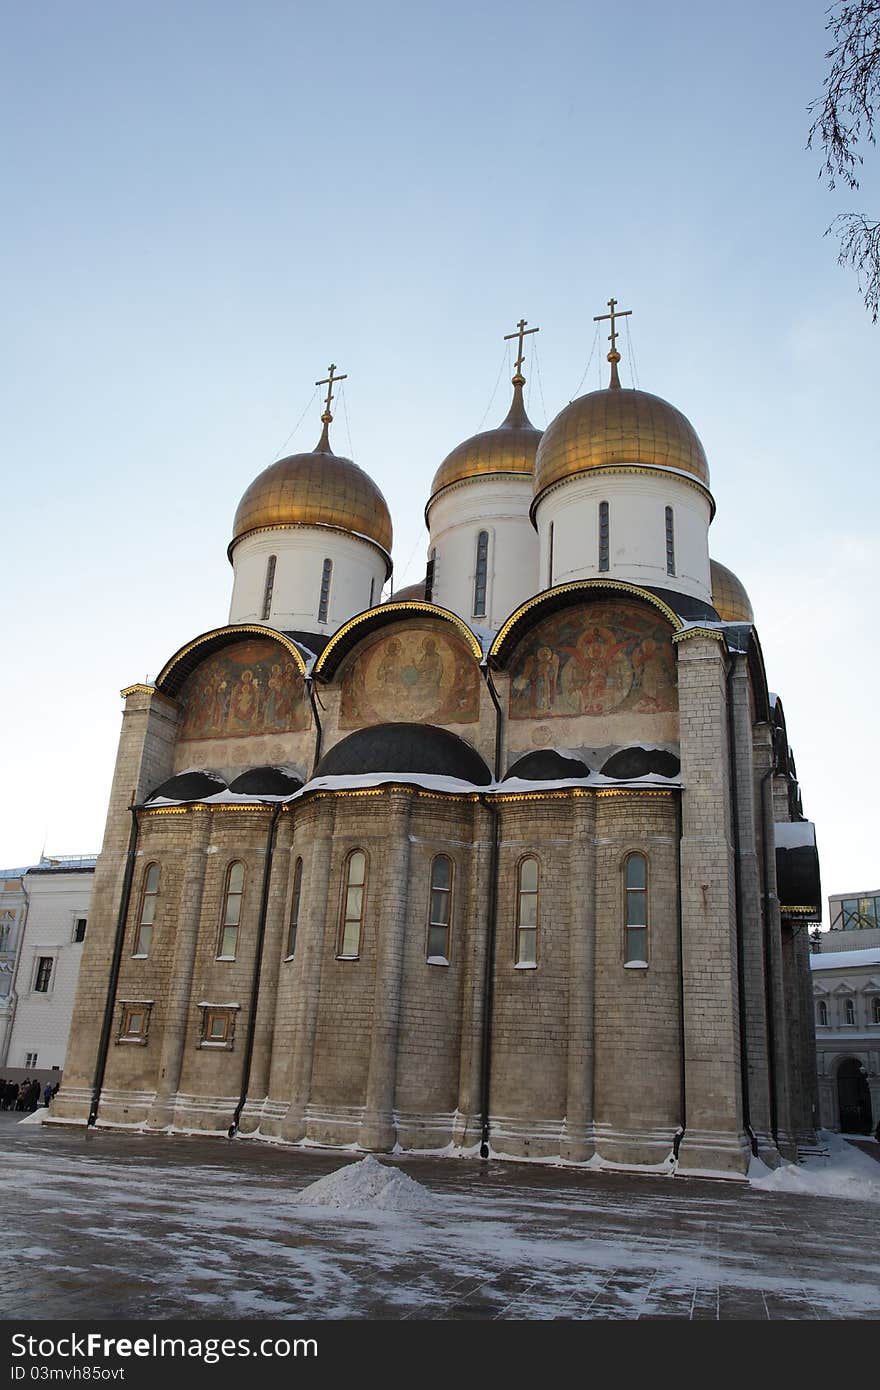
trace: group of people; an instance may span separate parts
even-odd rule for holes
[[[60,1084],[47,1082],[44,1086],[38,1079],[25,1078],[22,1082],[0,1078],[0,1110],[32,1112],[41,1104],[48,1106],[59,1088]]]

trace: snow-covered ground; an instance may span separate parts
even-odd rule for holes
[[[839,1197],[880,1203],[880,1162],[845,1140],[841,1135],[828,1131],[818,1131],[819,1146],[828,1150],[828,1156],[810,1155],[797,1164],[787,1163],[772,1171],[759,1161],[753,1160],[749,1170],[749,1181],[752,1186],[761,1190],[819,1196]]]

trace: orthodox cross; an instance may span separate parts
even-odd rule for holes
[[[610,320],[611,332],[609,336],[612,352],[616,351],[616,338],[618,335],[615,325],[615,319],[621,317],[629,316],[634,311],[620,311],[615,308],[618,301],[612,297],[607,303],[611,313],[606,315],[594,316],[594,322]]]
[[[518,337],[518,355],[515,366],[516,377],[521,375],[521,368],[524,362],[523,351],[523,343],[524,337],[538,332],[539,328],[526,329],[527,320],[521,319],[518,323],[517,328],[517,332],[504,336],[505,341],[511,340]]]
[[[336,364],[331,363],[328,370],[329,373],[328,378],[315,382],[316,386],[327,385],[328,387],[324,412],[321,418],[326,423],[332,422],[332,415],[330,409],[333,397],[333,386],[336,382],[347,379],[347,373],[340,376],[335,376],[336,368]]]

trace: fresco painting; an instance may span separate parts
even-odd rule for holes
[[[257,640],[236,644],[208,657],[186,681],[181,694],[183,717],[180,739],[210,739],[304,730],[309,726],[309,713],[304,700],[303,682],[296,665],[287,652],[274,641]]]
[[[347,669],[342,682],[339,727],[349,729],[385,722],[470,723],[479,718],[479,671],[470,652],[458,638],[440,631],[420,628],[384,635],[359,652]]]
[[[672,711],[677,708],[676,667],[669,626],[661,616],[642,606],[603,601],[565,610],[543,619],[521,642],[512,660],[509,711],[513,720],[607,714],[618,711],[644,713]]]

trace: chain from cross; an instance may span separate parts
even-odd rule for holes
[[[518,338],[518,355],[515,366],[516,375],[521,375],[521,368],[524,362],[523,349],[523,343],[524,337],[538,332],[539,328],[526,329],[527,320],[521,319],[518,323],[516,332],[508,335],[504,335],[504,340],[506,341]]]
[[[339,376],[335,376],[336,364],[331,363],[328,369],[328,378],[315,382],[316,386],[327,385],[328,389],[325,403],[324,414],[322,420],[327,417],[327,424],[332,418],[330,410],[333,397],[333,385],[337,382],[347,379],[347,374],[343,374]]]
[[[612,352],[616,352],[616,339],[618,335],[615,325],[615,319],[631,315],[633,311],[618,311],[615,307],[618,301],[612,297],[607,303],[611,313],[604,315],[594,316],[594,322],[610,320],[611,330],[609,337]]]

